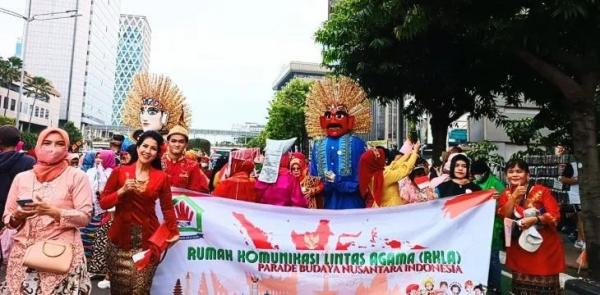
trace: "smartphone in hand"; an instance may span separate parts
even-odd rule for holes
[[[33,199],[20,199],[16,201],[20,207],[23,207],[27,205],[28,204],[29,204],[33,203]]]

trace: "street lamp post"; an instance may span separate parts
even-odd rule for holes
[[[8,9],[0,8],[0,12],[23,19],[24,21],[23,39],[22,63],[18,98],[16,102],[16,111],[15,126],[19,129],[20,114],[22,110],[21,105],[21,101],[23,93],[25,73],[25,62],[27,50],[29,24],[34,21],[43,21],[77,17],[82,15],[77,13],[79,10],[68,10],[60,12],[54,12],[32,15],[31,14],[31,0],[28,0],[27,16],[22,15]],[[70,15],[63,15],[68,14]]]

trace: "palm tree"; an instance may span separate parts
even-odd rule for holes
[[[7,59],[0,58],[0,82],[3,86],[7,88],[7,92],[6,96],[8,100],[10,92],[10,87],[11,83],[20,79],[21,70],[22,66],[22,60],[19,58],[14,56]],[[6,116],[7,109],[5,107],[3,116]],[[19,111],[18,106],[16,111]]]
[[[29,119],[28,132],[30,131],[32,117],[34,110],[35,104],[38,99],[47,102],[49,101],[50,95],[53,91],[53,88],[50,82],[44,78],[39,76],[36,76],[29,79],[25,84],[25,95],[29,97],[33,97],[33,103],[31,107],[31,111]]]

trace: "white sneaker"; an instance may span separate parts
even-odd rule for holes
[[[97,283],[98,288],[102,289],[106,289],[110,288],[110,281],[105,279]]]
[[[574,244],[574,247],[580,249],[584,249],[585,247],[585,242],[581,240],[577,240]]]

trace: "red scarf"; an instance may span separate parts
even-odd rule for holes
[[[379,205],[382,199],[384,182],[383,172],[385,167],[386,160],[384,151],[380,149],[370,149],[361,155],[359,166],[359,188],[361,196],[366,199],[369,204],[369,199],[373,198],[376,205]],[[371,190],[369,186],[372,180],[373,185]],[[368,207],[371,207],[371,203]]]
[[[33,171],[39,182],[50,182],[62,174],[66,170],[69,165],[67,158],[68,156],[69,136],[64,130],[57,128],[47,128],[41,132],[36,143],[35,151],[37,158],[37,163],[33,166]],[[62,137],[65,142],[64,150],[52,153],[47,152],[42,146],[43,141],[52,133],[57,133]]]

